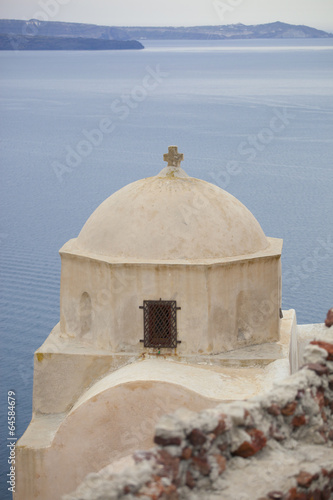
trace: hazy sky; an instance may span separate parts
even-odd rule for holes
[[[111,25],[150,25],[165,26],[200,25],[242,23],[247,24],[256,24],[279,21],[295,24],[303,24],[325,30],[333,31],[333,0],[0,0],[0,18],[25,19],[35,18],[39,19],[78,22]]]

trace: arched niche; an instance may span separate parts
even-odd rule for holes
[[[92,304],[90,296],[86,291],[81,295],[79,307],[80,330],[80,336],[83,337],[90,333],[92,324]]]

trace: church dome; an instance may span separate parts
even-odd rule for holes
[[[248,209],[234,197],[220,188],[205,181],[189,177],[180,167],[180,162],[184,157],[177,152],[177,147],[169,147],[169,154],[163,157],[169,164],[158,175],[131,183],[113,194],[100,205],[86,222],[74,244],[80,252],[110,257],[146,260],[186,260],[217,259],[251,254],[268,249],[269,243],[259,223]]]

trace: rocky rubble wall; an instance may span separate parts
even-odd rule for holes
[[[163,417],[156,428],[155,439],[156,447],[148,451],[137,452],[134,457],[137,464],[119,474],[106,473],[90,474],[75,493],[65,496],[63,500],[133,500],[137,498],[144,500],[213,499],[236,500],[326,500],[333,499],[333,331],[328,330],[306,347],[304,355],[305,364],[297,373],[278,383],[270,393],[247,401],[220,405],[215,408],[196,413],[181,409],[172,414]]]

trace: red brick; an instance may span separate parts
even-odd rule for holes
[[[174,445],[179,446],[181,443],[181,439],[180,437],[176,437],[164,438],[160,436],[155,436],[154,439],[155,444],[163,446],[167,446]]]
[[[225,420],[225,415],[221,415],[219,419],[217,427],[212,431],[215,436],[218,436],[225,432],[225,431],[227,428],[227,426]]]
[[[267,441],[267,440],[263,432],[255,428],[253,429],[247,431],[247,432],[251,437],[253,442],[258,446],[260,446],[260,448],[262,448],[266,445]]]
[[[192,455],[192,449],[189,447],[187,447],[182,450],[181,458],[185,460],[188,460]]]
[[[298,415],[293,417],[292,424],[295,427],[300,427],[306,424],[306,419],[305,415]]]
[[[269,407],[268,406],[267,411],[270,415],[277,416],[281,414],[281,410],[279,406],[275,403],[274,403]]]
[[[193,446],[200,446],[204,444],[206,442],[207,438],[204,433],[200,430],[195,428],[190,433],[188,437],[189,440]]]
[[[327,313],[327,315],[325,321],[325,326],[327,327],[331,327],[333,324],[333,308],[331,308]]]
[[[232,455],[239,456],[246,458],[250,457],[256,454],[258,450],[254,447],[253,443],[248,441],[244,441],[232,454]]]
[[[302,487],[309,488],[314,480],[318,479],[319,475],[317,474],[311,474],[305,471],[301,471],[297,477],[296,480],[297,480],[297,484]]]
[[[294,414],[297,407],[297,402],[295,401],[289,403],[282,408],[281,413],[285,416],[290,416]]]
[[[246,432],[251,436],[251,442],[245,441],[238,448],[235,452],[231,453],[236,456],[240,456],[246,458],[253,456],[265,446],[267,442],[267,440],[263,432],[257,429],[251,429]]]

